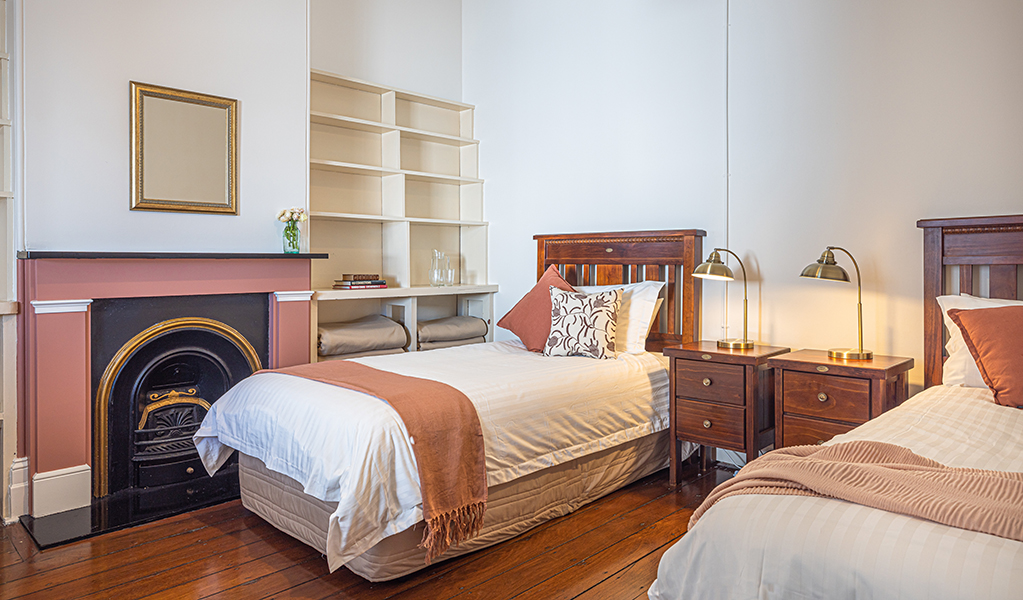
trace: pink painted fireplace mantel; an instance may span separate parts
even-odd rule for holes
[[[179,254],[30,252],[19,255],[19,298],[24,309],[19,316],[19,423],[18,456],[28,456],[32,512],[34,517],[88,505],[91,495],[92,425],[90,304],[97,299],[265,293],[269,295],[269,366],[275,368],[305,363],[309,360],[311,260],[325,255]]]

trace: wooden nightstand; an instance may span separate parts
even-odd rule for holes
[[[776,409],[775,448],[797,445],[820,444],[863,423],[898,405],[908,397],[908,372],[915,365],[912,358],[875,355],[872,360],[847,360],[830,358],[824,350],[801,350],[769,359],[768,365],[774,369],[775,397]]]
[[[758,346],[748,350],[719,349],[714,341],[702,341],[664,348],[663,354],[670,357],[670,428],[672,439],[670,450],[670,484],[679,484],[680,442],[689,441],[716,448],[722,448],[746,453],[747,461],[756,458],[760,449],[773,443],[773,371],[767,367],[768,358],[789,352],[788,347]]]

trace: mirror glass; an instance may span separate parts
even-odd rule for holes
[[[132,164],[134,176],[132,202],[132,210],[156,210],[180,212],[205,212],[237,214],[235,100],[132,82],[133,114],[133,141]]]

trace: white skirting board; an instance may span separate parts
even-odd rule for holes
[[[9,524],[15,522],[20,516],[30,514],[28,471],[28,457],[14,458],[10,471],[10,482],[6,506],[10,507],[10,513],[5,515],[5,522]]]
[[[32,515],[37,518],[51,514],[88,506],[91,502],[91,469],[89,465],[82,465],[36,474],[33,478],[33,500]]]

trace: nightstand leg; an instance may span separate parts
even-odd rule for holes
[[[707,472],[716,462],[716,448],[708,446],[703,446],[701,445],[699,450],[700,454],[700,466],[701,472]]]

